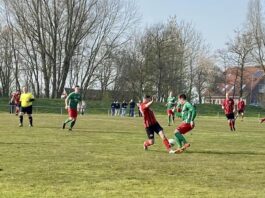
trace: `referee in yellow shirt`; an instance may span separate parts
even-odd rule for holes
[[[31,127],[33,126],[32,109],[32,103],[34,100],[34,96],[29,92],[28,91],[27,87],[23,86],[25,87],[22,88],[23,92],[20,97],[20,101],[21,105],[20,108],[20,112],[19,116],[20,122],[19,126],[22,127],[23,125],[23,115],[26,114],[28,115],[29,121],[29,126]]]

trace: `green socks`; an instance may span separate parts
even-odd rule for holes
[[[177,132],[176,134],[175,132],[176,143],[178,147],[179,148],[181,148],[184,144],[188,143],[187,142],[183,135],[181,134],[179,133],[181,132]]]
[[[71,119],[67,119],[67,121],[66,119],[64,123],[66,124],[72,121]]]

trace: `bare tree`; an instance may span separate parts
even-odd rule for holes
[[[10,35],[12,34],[11,31],[13,31],[6,26],[4,28],[0,28],[0,82],[2,86],[2,91],[4,96],[8,96],[9,94],[13,78],[13,65],[12,39]]]
[[[248,31],[251,32],[254,45],[254,47],[251,53],[255,60],[263,69],[265,72],[265,63],[264,65],[265,59],[265,28],[263,11],[261,1],[259,0],[250,0],[249,3],[248,7],[247,24]]]
[[[239,66],[240,70],[238,71],[236,76],[238,76],[239,74],[240,79],[240,83],[239,87],[240,91],[240,97],[244,96],[243,95],[244,74],[244,68],[247,63],[250,62],[249,57],[250,59],[250,54],[253,49],[252,36],[250,33],[246,32],[236,31],[236,35],[234,39],[229,41],[231,42],[227,43],[228,47],[229,53],[231,53],[231,56],[235,63]],[[236,83],[235,81],[234,88],[234,92],[235,94],[235,89]]]

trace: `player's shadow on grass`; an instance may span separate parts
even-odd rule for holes
[[[265,153],[259,153],[251,151],[195,151],[189,150],[185,152],[189,153],[202,154],[210,154],[225,155],[243,155],[241,154],[246,155],[265,155]]]
[[[1,169],[0,167],[0,171],[3,171],[2,167]]]
[[[111,131],[101,130],[96,130],[80,129],[81,128],[77,129],[79,132],[92,133],[105,134],[103,133],[108,134],[135,134],[135,133],[134,131],[128,132],[130,131],[113,131],[109,130]]]
[[[18,144],[31,144],[33,143],[20,142],[0,142],[0,144],[5,144],[9,145]]]

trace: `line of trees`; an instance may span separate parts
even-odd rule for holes
[[[235,30],[235,36],[226,43],[226,48],[218,51],[217,56],[222,59],[222,64],[225,71],[229,66],[237,66],[236,74],[236,78],[234,84],[233,95],[235,95],[236,89],[237,85],[239,90],[239,95],[241,98],[244,94],[243,92],[245,79],[244,78],[244,69],[246,65],[258,65],[265,71],[265,30],[264,5],[265,1],[257,0],[249,0],[248,6],[248,10],[245,23],[239,29]],[[223,80],[226,82],[225,77]]]
[[[75,84],[79,84],[84,90],[92,88],[100,89],[102,98],[111,90],[121,97],[129,93],[136,98],[140,97],[145,93],[155,94],[160,101],[167,96],[170,89],[176,94],[183,92],[187,93],[189,99],[197,99],[201,103],[205,90],[215,90],[218,82],[224,82],[223,71],[216,66],[216,61],[209,52],[209,48],[205,43],[201,34],[197,32],[192,23],[180,21],[175,17],[170,17],[167,22],[152,24],[142,30],[139,26],[139,15],[136,5],[129,0],[0,0],[1,13],[0,40],[0,87],[3,95],[8,96],[12,90],[18,89],[25,84],[30,86],[36,97],[58,98],[66,87],[71,87]],[[263,62],[265,58],[265,26],[261,0],[250,0],[249,9],[246,25],[236,32],[235,37],[228,42],[227,48],[217,55],[228,59],[225,65],[240,65],[238,76],[243,86],[243,70],[245,65],[251,62],[259,63],[265,69]]]

